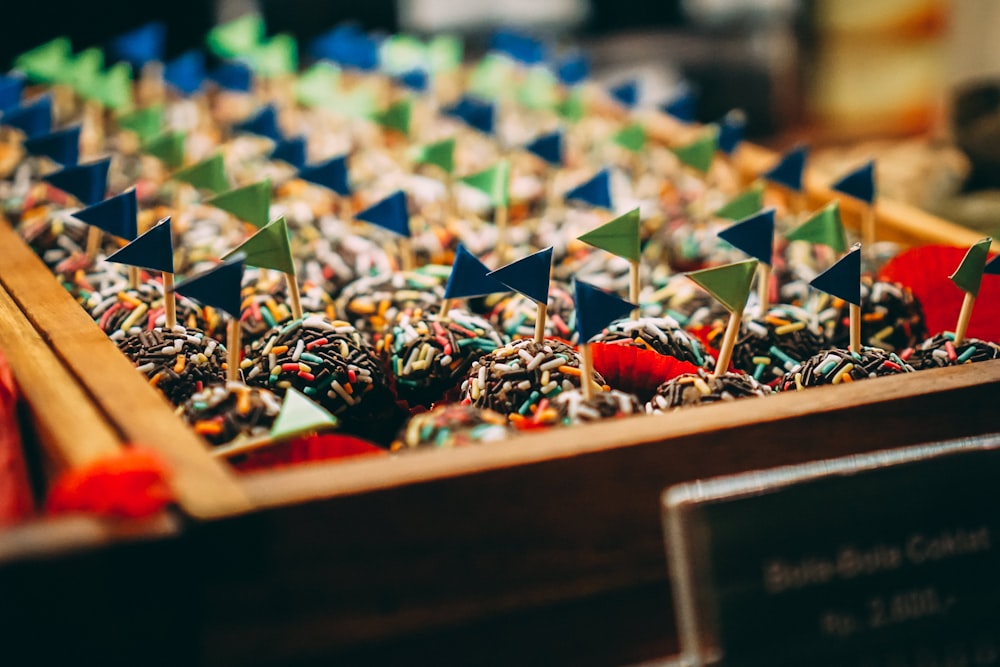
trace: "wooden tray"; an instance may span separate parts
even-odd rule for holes
[[[667,485],[693,479],[995,431],[994,396],[1000,385],[1000,362],[991,362],[775,397],[528,435],[503,445],[323,464],[236,477],[209,456],[204,446],[118,352],[8,225],[0,222],[0,284],[48,349],[36,339],[31,350],[53,352],[72,385],[89,396],[91,418],[104,421],[121,442],[141,443],[162,453],[174,467],[178,508],[188,520],[180,537],[142,551],[151,567],[194,566],[164,604],[182,604],[183,628],[171,637],[173,649],[213,664],[284,664],[320,656],[400,658],[415,650],[430,654],[436,662],[468,662],[476,638],[515,634],[491,645],[489,659],[477,654],[476,661],[507,663],[525,656],[518,635],[530,637],[532,654],[586,665],[663,656],[673,649],[673,627],[659,519],[659,493]],[[877,208],[882,238],[968,245],[977,234],[900,205],[883,201]],[[20,590],[47,586],[46,568],[34,566],[27,547],[0,556],[0,590],[15,578]],[[30,601],[13,614],[0,594],[0,618],[23,626],[46,619],[44,606]],[[134,582],[114,582],[105,590],[131,599],[139,610],[159,602],[136,595]],[[739,165],[756,174],[772,157],[750,146],[741,150]],[[67,457],[81,455],[76,447],[103,447],[116,440],[105,432],[98,444],[66,440]],[[43,395],[30,397],[40,420],[56,412]],[[822,201],[828,194],[809,180],[810,196]],[[85,558],[78,567],[82,578],[93,563]],[[77,559],[59,560],[71,574]],[[845,201],[848,223],[857,208]]]

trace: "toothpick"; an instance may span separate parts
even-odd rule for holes
[[[850,321],[850,343],[849,350],[854,353],[860,353],[862,349],[861,328],[861,306],[850,303],[849,315]]]
[[[174,285],[174,275],[171,273],[163,273],[164,306],[165,310],[165,329],[171,330],[177,325],[176,314],[176,296],[173,291]]]
[[[640,284],[640,265],[638,261],[630,261],[629,276],[630,280],[629,289],[629,300],[635,304],[639,304]],[[636,308],[631,313],[631,320],[637,320],[640,315],[640,309]]]
[[[727,372],[732,356],[733,351],[741,325],[742,319],[742,312],[732,311],[730,315],[721,346],[718,359],[712,377],[717,378],[718,376]]]
[[[537,305],[537,310],[535,332],[535,343],[541,343],[544,341],[547,315],[547,304],[539,303]]]
[[[297,283],[297,276],[293,273],[284,273],[288,294],[292,312],[293,319],[298,320],[303,317],[303,313],[299,287]]]
[[[138,289],[141,281],[141,276],[139,267],[133,266],[128,266],[128,277],[129,287],[132,289]]]
[[[965,294],[961,308],[959,318],[956,326],[953,344],[957,347],[965,340],[967,329],[971,318],[976,297],[970,292],[965,292]]]
[[[91,262],[95,260],[100,250],[102,239],[102,229],[91,225],[88,230],[87,244],[86,253],[87,257]]]
[[[771,265],[762,262],[758,264],[758,271],[757,275],[758,281],[758,296],[760,304],[760,315],[762,318],[766,315],[769,308],[770,290],[770,285]]]
[[[869,257],[874,257],[875,253],[876,231],[876,219],[874,205],[865,205],[862,212],[862,235],[863,247],[868,251]]]
[[[239,364],[240,364],[241,326],[240,318],[231,317],[228,323],[227,342],[228,350],[227,377],[227,381],[234,382],[240,381]]]
[[[502,264],[506,263],[509,252],[509,245],[507,235],[508,209],[507,204],[496,206],[495,217],[495,225],[497,229],[497,235],[496,250],[499,261]]]
[[[584,400],[588,401],[592,399],[594,394],[593,381],[592,377],[594,373],[593,364],[592,349],[590,343],[582,343],[580,346],[582,366],[581,385]]]

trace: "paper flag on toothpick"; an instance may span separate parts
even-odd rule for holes
[[[809,150],[807,145],[799,145],[781,157],[777,164],[762,175],[765,179],[787,188],[795,192],[801,192],[803,185],[803,174]]]
[[[410,237],[409,218],[406,196],[401,189],[355,215],[357,220],[366,221],[403,237]]]
[[[319,163],[302,168],[297,176],[303,180],[329,189],[343,197],[350,196],[352,192],[349,181],[346,155],[331,158]]]
[[[787,241],[804,241],[828,246],[838,254],[846,251],[847,247],[846,235],[840,215],[839,202],[834,201],[815,213],[799,227],[785,234]]]
[[[275,36],[259,45],[244,55],[251,67],[259,76],[268,78],[296,73],[298,68],[298,44],[291,35],[283,33]]]
[[[728,113],[721,119],[717,122],[719,128],[718,143],[718,149],[725,154],[730,156],[734,154],[743,140],[746,122],[745,114],[740,110],[733,110]]]
[[[131,241],[137,237],[137,224],[138,208],[135,189],[129,190],[71,214],[77,219],[91,226],[120,238]]]
[[[0,114],[20,106],[25,81],[23,77],[19,75],[0,75]]]
[[[645,147],[647,138],[644,128],[639,123],[631,123],[614,134],[611,140],[618,145],[632,152],[636,153],[640,151]]]
[[[231,58],[248,53],[259,46],[265,37],[265,25],[262,17],[256,14],[248,14],[239,18],[215,27],[206,35],[206,41],[210,49],[221,58]]]
[[[63,82],[67,83],[80,95],[86,98],[92,97],[94,88],[104,66],[104,54],[99,48],[91,47],[73,56],[63,78]]]
[[[296,169],[300,169],[305,166],[307,149],[305,136],[299,136],[278,142],[270,156],[271,160],[280,160],[290,165]]]
[[[162,105],[157,105],[128,112],[117,117],[117,123],[120,128],[134,132],[141,142],[147,142],[161,133],[164,119],[164,109]]]
[[[202,86],[206,77],[205,60],[204,54],[198,50],[191,50],[182,54],[164,66],[163,75],[164,82],[171,86],[184,96],[194,95]]]
[[[462,178],[460,181],[486,194],[494,206],[507,206],[509,198],[510,163],[506,160],[502,160],[493,166],[474,174]]]
[[[409,135],[411,122],[412,108],[411,100],[405,98],[396,102],[383,111],[376,114],[375,121],[382,126],[399,132],[404,135]]]
[[[455,105],[445,110],[446,115],[457,117],[471,127],[487,134],[492,134],[494,130],[495,112],[493,104],[479,100],[473,97],[465,96]]]
[[[210,73],[209,78],[213,81],[222,89],[234,92],[247,93],[251,92],[253,75],[251,70],[245,63],[239,62],[229,62],[221,65],[215,69]]]
[[[167,131],[142,145],[142,152],[157,158],[171,169],[175,169],[183,165],[185,156],[185,149],[186,135],[179,131]]]
[[[490,276],[490,269],[467,250],[463,244],[459,243],[457,247],[454,262],[445,288],[444,299],[451,299],[483,296],[491,294],[507,292],[508,288],[495,278]]]
[[[109,50],[115,59],[125,61],[138,70],[149,61],[162,61],[166,38],[166,25],[158,21],[154,21],[120,35],[110,41]]]
[[[756,258],[735,263],[692,272],[685,274],[689,278],[705,289],[732,313],[742,313],[745,308],[750,289],[758,264]]]
[[[309,50],[314,59],[332,61],[343,67],[365,71],[370,71],[376,69],[379,63],[379,50],[378,43],[367,35],[355,24],[342,24],[316,38],[311,42]]]
[[[208,190],[216,194],[220,194],[229,190],[229,185],[224,168],[224,162],[222,154],[218,152],[208,158],[172,173],[171,179],[177,181],[189,184],[197,188]]]
[[[564,119],[574,123],[580,121],[583,117],[585,111],[582,90],[579,88],[573,88],[565,99],[556,105],[556,112]]]
[[[724,205],[714,213],[715,217],[735,221],[741,220],[750,216],[760,211],[763,207],[763,188],[756,184],[748,190],[738,195]]]
[[[670,100],[659,107],[664,113],[683,123],[688,124],[693,123],[696,118],[696,107],[697,101],[693,91],[687,84],[680,86],[680,91]]]
[[[337,418],[310,399],[293,388],[289,388],[285,393],[280,411],[271,428],[270,437],[274,440],[284,440],[303,433],[316,430],[336,427],[338,423]]]
[[[74,196],[85,205],[95,204],[103,200],[107,190],[107,179],[110,162],[110,157],[92,162],[71,166],[43,177],[45,181],[57,188]]]
[[[541,135],[525,146],[525,150],[535,155],[550,165],[555,166],[562,166],[563,162],[563,137],[562,132],[557,130],[547,134]]]
[[[949,277],[955,285],[964,291],[974,296],[978,296],[979,289],[986,264],[992,240],[991,238],[984,238],[971,246],[964,257],[961,263],[954,273]]]
[[[617,217],[595,229],[578,237],[579,240],[633,262],[638,262],[641,258],[640,223],[640,209],[636,208],[626,213]]]
[[[534,65],[545,61],[547,57],[547,48],[542,41],[530,35],[510,29],[499,29],[494,31],[490,41],[490,49],[508,56],[515,61],[525,65]]]
[[[997,255],[992,259],[988,261],[984,269],[984,274],[989,275],[1000,275],[1000,255]]]
[[[81,126],[75,125],[68,128],[26,140],[24,144],[25,151],[33,155],[43,155],[64,166],[72,166],[77,164],[79,159],[79,149]]]
[[[722,239],[768,266],[772,263],[773,249],[773,239],[775,223],[775,209],[769,208],[740,221],[717,234]]]
[[[278,126],[277,111],[273,105],[267,105],[246,119],[234,125],[232,129],[236,132],[241,132],[265,137],[277,142],[281,141],[283,136]]]
[[[420,147],[416,150],[414,160],[415,164],[428,164],[436,166],[441,169],[446,173],[450,175],[454,169],[454,161],[455,139],[452,137],[447,139]]]
[[[617,102],[628,109],[635,107],[638,101],[639,93],[639,85],[637,80],[631,79],[615,86],[608,90],[609,95]]]
[[[553,248],[549,247],[515,261],[487,274],[513,290],[523,295],[538,304],[547,304],[551,271]]]
[[[526,108],[530,110],[545,110],[553,108],[560,100],[561,96],[555,76],[547,69],[540,67],[532,67],[524,75],[522,80],[516,90],[517,100]]]
[[[401,74],[397,79],[401,85],[415,92],[422,93],[427,92],[429,85],[429,77],[426,71],[422,69],[413,69]]]
[[[718,144],[718,127],[710,126],[701,137],[685,145],[673,147],[672,151],[681,163],[703,174],[707,174],[711,167]]]
[[[831,185],[831,189],[871,205],[874,201],[876,192],[875,187],[874,161],[870,161],[857,169],[847,174]]]
[[[462,65],[464,54],[464,46],[461,39],[453,35],[438,35],[429,41],[427,50],[430,71],[434,73],[452,72],[456,70]]]
[[[257,227],[262,227],[270,221],[270,211],[272,186],[269,180],[265,180],[253,184],[225,192],[205,202],[205,204],[227,211],[239,219]]]
[[[244,255],[244,264],[251,266],[278,271],[287,274],[294,275],[295,269],[289,239],[289,232],[284,216],[280,216],[260,229],[223,257],[227,259],[239,253]]]
[[[18,107],[5,112],[0,119],[0,125],[14,127],[21,130],[28,138],[32,138],[44,135],[51,131],[52,121],[52,100],[50,95],[46,94]]]
[[[192,299],[205,306],[210,306],[226,313],[236,320],[240,319],[242,299],[242,282],[244,270],[244,259],[242,255],[234,255],[218,265],[204,272],[176,284],[174,292]]]
[[[22,54],[16,58],[14,65],[15,69],[24,73],[34,81],[42,83],[53,83],[63,76],[72,61],[72,49],[70,41],[67,37],[59,37]]]
[[[810,281],[810,285],[856,306],[861,306],[861,244],[857,243],[851,248],[850,252],[828,269]]]
[[[339,94],[340,82],[340,70],[326,62],[318,62],[300,75],[297,79],[295,86],[296,100],[307,107],[325,107],[334,105]]]
[[[91,97],[99,102],[106,108],[121,111],[125,111],[133,108],[133,83],[131,66],[127,63],[122,62],[113,66],[97,79]]]
[[[589,75],[589,64],[586,58],[580,52],[576,52],[568,55],[558,62],[556,69],[556,74],[559,80],[563,85],[572,87],[586,80]]]
[[[106,258],[108,262],[118,263],[166,273],[174,273],[174,260],[171,223],[170,216],[161,219],[158,223],[123,247]]]
[[[484,99],[493,100],[509,97],[514,89],[517,81],[518,73],[514,64],[508,59],[495,54],[488,53],[474,65],[468,75],[467,88],[468,93]]]
[[[612,322],[627,316],[639,306],[612,293],[599,288],[586,282],[574,278],[573,283],[577,330],[579,334],[579,340],[581,344],[587,343],[590,339],[599,334]]]
[[[568,201],[574,200],[583,202],[595,207],[613,210],[610,186],[610,172],[605,168],[587,181],[566,192],[564,198]]]

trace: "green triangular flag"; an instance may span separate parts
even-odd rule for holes
[[[295,270],[289,239],[289,233],[284,216],[280,216],[260,229],[237,247],[225,255],[222,259],[226,259],[235,254],[241,252],[246,255],[245,264],[251,266],[278,271],[290,275],[294,280]]]
[[[613,136],[612,141],[622,147],[632,152],[640,152],[645,146],[647,137],[644,129],[639,123],[632,123],[620,130]]]
[[[427,68],[429,59],[428,47],[419,39],[411,35],[400,34],[388,37],[382,43],[380,47],[380,62],[383,69],[393,75],[399,75],[410,71]]]
[[[563,118],[572,122],[578,122],[583,118],[584,112],[584,105],[582,95],[582,90],[578,88],[574,88],[567,96],[564,100],[557,104],[556,109],[559,115]]]
[[[49,83],[61,81],[72,64],[72,50],[71,43],[68,37],[59,37],[22,54],[16,58],[14,68],[22,72],[29,78],[36,82]]]
[[[293,388],[289,388],[285,394],[281,409],[271,428],[270,435],[272,439],[278,440],[286,439],[310,431],[336,426],[338,422],[337,418],[310,399]]]
[[[641,254],[640,227],[640,208],[636,208],[577,238],[595,247],[596,247],[633,262],[640,262]]]
[[[296,97],[298,102],[309,107],[328,107],[334,105],[338,96],[338,92],[340,85],[340,70],[332,64],[325,62],[321,62],[312,66],[301,75],[296,82]]]
[[[93,96],[107,108],[119,111],[125,111],[133,108],[133,91],[132,70],[130,64],[123,62],[119,62],[106,71],[97,81]]]
[[[239,18],[213,28],[206,37],[206,41],[210,49],[217,55],[223,58],[232,58],[249,53],[260,45],[265,35],[265,26],[262,18],[256,14],[248,14]]]
[[[507,59],[496,55],[488,54],[480,60],[470,73],[468,91],[474,95],[491,100],[510,95],[514,81],[514,65]]]
[[[789,241],[797,240],[826,245],[833,249],[837,253],[844,253],[847,249],[847,239],[842,223],[839,208],[839,202],[834,201],[814,214],[800,226],[785,235]]]
[[[93,47],[81,52],[73,58],[65,72],[62,81],[70,85],[81,97],[96,99],[104,65],[104,54],[100,49]]]
[[[225,173],[223,157],[220,152],[215,154],[199,162],[174,172],[171,178],[177,181],[187,183],[197,188],[208,190],[214,193],[220,194],[227,191],[230,187]]]
[[[703,136],[684,146],[676,147],[672,149],[677,158],[684,164],[704,174],[709,171],[717,148],[718,128],[712,125]]]
[[[960,288],[974,296],[978,295],[983,274],[992,240],[991,238],[984,238],[970,247],[959,266],[949,278]]]
[[[453,137],[444,140],[423,146],[418,148],[413,161],[417,164],[429,164],[437,166],[448,174],[452,174],[454,167],[454,160],[455,140]]]
[[[462,182],[487,194],[494,206],[507,206],[509,198],[510,165],[508,161],[502,160],[493,166],[480,172],[461,178]]]
[[[172,169],[180,168],[184,163],[186,135],[179,131],[169,131],[161,134],[142,145],[142,152],[159,159],[167,166]]]
[[[728,220],[737,221],[741,220],[761,211],[763,207],[763,188],[759,183],[750,189],[738,195],[720,208],[714,213],[715,217]]]
[[[162,104],[124,113],[118,116],[117,121],[120,128],[134,132],[141,142],[146,142],[159,134],[163,125],[164,111]]]
[[[228,191],[217,196],[205,202],[207,204],[228,212],[241,220],[259,228],[265,226],[269,221],[272,187],[269,179]]]
[[[290,34],[282,33],[259,45],[245,55],[254,72],[263,77],[273,77],[296,72],[298,67],[298,52],[296,40]]]
[[[368,78],[345,93],[334,95],[326,106],[333,112],[349,118],[360,119],[371,119],[377,111],[378,92],[374,89],[374,79]]]
[[[520,103],[528,109],[537,110],[552,109],[559,101],[558,83],[552,72],[542,67],[533,67],[527,73],[518,91],[517,96]]]
[[[757,259],[751,259],[740,262],[692,272],[685,274],[691,279],[711,294],[731,312],[742,313],[746,305],[748,295],[758,263]]]
[[[411,101],[408,97],[396,102],[383,111],[376,114],[375,121],[384,127],[390,128],[408,136],[410,131],[411,113]]]
[[[428,52],[429,68],[432,73],[440,73],[452,71],[460,67],[463,61],[463,44],[460,38],[453,35],[443,35],[433,38],[428,45]]]

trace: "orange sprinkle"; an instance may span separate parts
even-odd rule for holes
[[[222,424],[214,421],[198,421],[194,426],[195,432],[201,435],[214,435],[219,434],[222,430]]]
[[[159,372],[151,378],[150,377],[149,383],[151,386],[156,387],[162,378],[162,372]]]
[[[177,357],[175,364],[173,368],[174,372],[179,373],[183,371],[186,364],[186,357],[182,354]]]
[[[246,414],[251,410],[252,406],[249,391],[241,391],[237,397],[237,409],[240,414]]]
[[[570,366],[566,365],[562,365],[557,368],[558,371],[567,375],[578,377],[582,375],[580,369]]]

